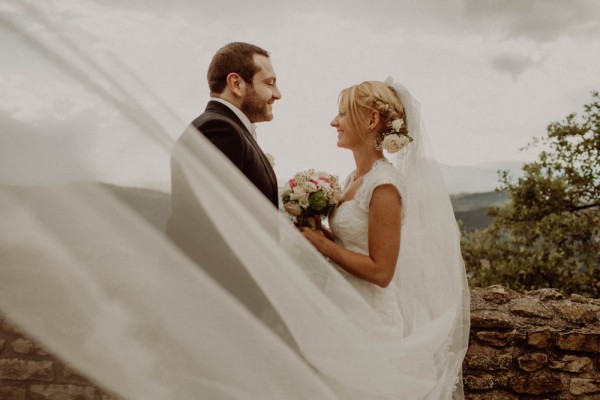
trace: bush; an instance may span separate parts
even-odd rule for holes
[[[516,290],[529,290],[547,287],[554,287],[566,293],[577,293],[596,297],[600,297],[600,162],[600,105],[598,92],[594,92],[590,103],[585,105],[581,119],[575,114],[569,114],[563,121],[549,124],[545,137],[535,140],[530,146],[543,148],[537,161],[523,165],[524,175],[514,182],[506,171],[500,174],[501,187],[497,189],[509,192],[510,200],[504,207],[491,207],[488,213],[494,220],[486,229],[463,232],[462,247],[471,286],[487,286],[493,284],[501,284]]]

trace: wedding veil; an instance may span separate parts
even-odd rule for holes
[[[56,26],[51,15],[18,2],[0,9],[1,28],[12,33],[15,42],[35,60],[50,60],[67,85],[55,89],[83,93],[87,104],[69,105],[79,113],[54,115],[51,123],[41,125],[37,115],[3,111],[0,157],[0,312],[18,327],[109,392],[126,399],[399,399],[449,399],[459,377],[468,332],[468,298],[455,220],[435,162],[426,151],[428,147],[415,104],[394,84],[408,110],[408,126],[416,141],[397,160],[398,171],[407,186],[406,212],[398,270],[399,301],[407,320],[408,332],[403,335],[385,325],[356,291],[246,179],[228,160],[200,135],[176,148],[167,132],[181,132],[187,123],[179,120],[141,84],[106,53],[85,52],[68,25]],[[173,234],[166,235],[168,214],[180,207],[190,219],[170,220]],[[201,250],[194,255],[181,250],[180,241],[195,240]],[[30,78],[44,80],[34,69]],[[173,194],[168,171],[173,171]],[[73,149],[67,158],[63,148]]]

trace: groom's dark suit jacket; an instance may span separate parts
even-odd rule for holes
[[[203,135],[231,160],[258,189],[277,207],[278,201],[277,183],[274,172],[265,155],[240,119],[224,104],[210,100],[204,113],[194,120],[191,125],[198,129],[187,129],[180,137],[174,147],[171,159],[172,211],[166,227],[166,234],[184,253],[232,294],[238,298],[250,311],[259,316],[271,309],[266,299],[246,270],[227,241],[220,239],[221,235],[217,227],[218,221],[213,221],[211,211],[197,200],[187,175],[182,169],[178,157],[180,150],[198,144],[194,135]]]
[[[205,112],[191,123],[197,129],[229,158],[264,195],[277,207],[278,203],[278,192],[276,176],[267,158],[255,140],[242,122],[231,109],[218,101],[210,101],[207,106]]]

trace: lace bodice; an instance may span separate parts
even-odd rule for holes
[[[354,198],[343,202],[329,217],[329,224],[332,232],[335,236],[337,244],[349,250],[365,255],[369,255],[368,242],[368,214],[372,193],[376,187],[386,184],[393,184],[398,190],[402,198],[404,192],[403,185],[399,182],[397,170],[387,160],[383,159],[376,162],[371,169],[365,176],[362,184]],[[386,323],[402,327],[402,320],[397,301],[397,284],[394,278],[388,287],[383,288],[353,276],[340,267],[338,267],[351,284],[355,287]],[[347,179],[343,187],[347,187],[354,172]],[[402,211],[404,215],[404,206]]]

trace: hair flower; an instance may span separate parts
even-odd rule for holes
[[[404,121],[401,119],[396,119],[391,122],[391,126],[394,131],[398,132],[402,129],[404,125]]]
[[[379,137],[376,141],[376,150],[385,150],[389,153],[395,153],[399,151],[413,140],[408,131],[405,123],[403,119],[398,118],[388,122],[386,131],[381,132]]]

